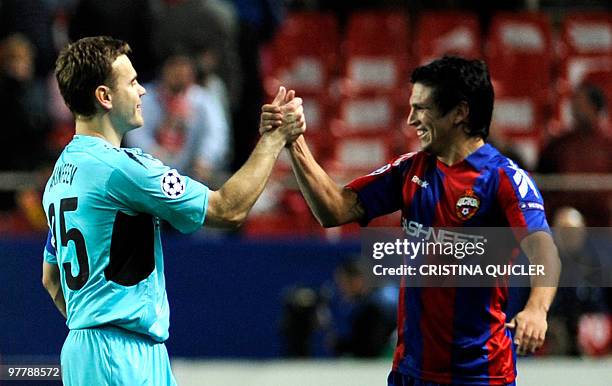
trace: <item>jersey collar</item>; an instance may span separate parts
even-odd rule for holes
[[[485,144],[465,158],[465,161],[477,170],[483,169],[488,162],[494,157],[499,154],[498,150],[491,145],[487,143]]]
[[[105,139],[100,137],[90,135],[76,134],[73,136],[73,140],[78,142],[91,143],[95,143],[102,144],[109,147],[116,148],[118,148],[117,147],[113,145]]]

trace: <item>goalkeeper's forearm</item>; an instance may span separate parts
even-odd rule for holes
[[[51,293],[52,292],[49,293],[55,305],[60,312],[63,316],[65,318],[67,318],[66,307],[65,299],[62,292],[61,287],[60,288],[56,290],[55,294]]]
[[[49,294],[54,303],[62,315],[66,318],[67,316],[66,309],[66,305],[61,286],[61,281],[59,269],[57,264],[52,264],[45,261],[43,264],[43,269],[42,282],[43,286]]]

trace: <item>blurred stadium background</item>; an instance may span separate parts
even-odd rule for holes
[[[184,171],[217,186],[244,161],[256,139],[259,107],[271,98],[281,84],[293,88],[304,98],[310,146],[327,171],[341,184],[370,171],[396,155],[416,149],[415,135],[407,126],[410,69],[442,54],[452,53],[487,60],[495,84],[496,98],[491,140],[532,173],[544,194],[551,223],[559,207],[572,205],[584,216],[582,226],[609,227],[612,219],[612,4],[605,0],[506,0],[494,2],[474,0],[373,0],[325,2],[321,0],[135,0],[131,1],[47,0],[0,0],[0,102],[2,157],[0,166],[0,361],[5,363],[56,362],[67,330],[40,283],[42,250],[47,228],[39,199],[55,158],[73,134],[73,124],[54,83],[52,68],[58,50],[70,41],[86,35],[108,34],[128,41],[134,50],[133,58],[142,83],[161,85],[181,74],[172,58],[189,57],[192,74],[179,87],[203,87],[224,111],[217,118],[226,132],[202,132],[202,139],[227,147],[222,162],[186,165]],[[354,225],[324,230],[315,222],[298,190],[286,158],[282,158],[247,224],[237,234],[203,231],[185,237],[167,228],[165,242],[167,287],[171,306],[171,337],[167,343],[178,381],[185,385],[233,383],[256,385],[384,385],[394,342],[392,328],[375,353],[357,353],[337,343],[349,335],[356,302],[346,284],[360,272],[338,269],[359,252],[359,228]],[[538,357],[519,361],[520,385],[612,385],[612,297],[610,289],[565,289],[551,316],[549,341]],[[152,126],[152,136],[165,156],[183,151],[184,140],[180,130]],[[181,96],[152,101],[171,118],[181,115]],[[376,293],[378,305],[384,310],[394,303],[393,292]],[[397,225],[398,214],[378,220],[375,225]],[[599,246],[608,262],[612,248]],[[517,292],[513,307],[517,308],[524,294]]]

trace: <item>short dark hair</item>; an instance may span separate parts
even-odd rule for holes
[[[56,63],[55,73],[61,94],[65,102],[73,113],[85,116],[93,116],[96,112],[96,106],[94,98],[94,91],[100,85],[110,81],[109,87],[115,84],[112,75],[112,64],[119,56],[128,54],[132,51],[126,42],[106,36],[87,37],[70,44],[61,51]]]
[[[411,83],[420,83],[433,89],[434,102],[444,115],[464,100],[469,106],[469,118],[466,133],[470,136],[478,136],[484,139],[488,137],[493,108],[494,92],[487,66],[483,60],[470,60],[454,56],[447,56],[417,68],[411,74]]]

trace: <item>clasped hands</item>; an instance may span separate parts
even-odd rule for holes
[[[287,145],[289,145],[305,132],[306,126],[302,103],[302,99],[295,96],[295,90],[287,90],[281,86],[272,103],[263,105],[261,114],[259,131],[261,135],[269,132],[276,131],[284,136]]]

